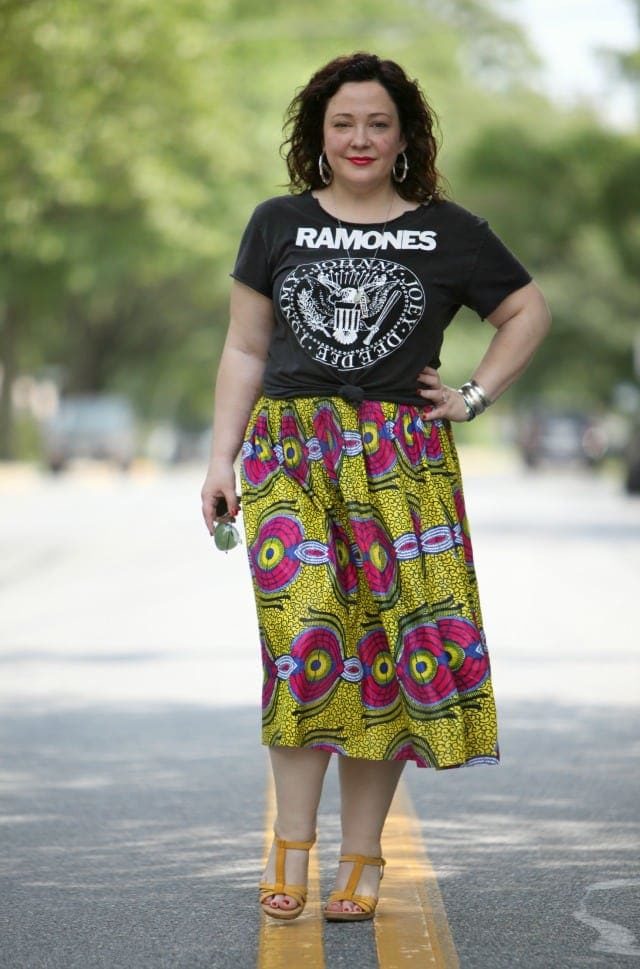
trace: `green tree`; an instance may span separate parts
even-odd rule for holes
[[[601,129],[593,121],[541,136],[534,127],[490,126],[483,131],[465,156],[466,194],[473,209],[490,213],[497,231],[509,241],[543,287],[553,311],[554,327],[531,366],[513,390],[516,398],[539,394],[579,406],[608,402],[614,383],[631,374],[631,349],[634,317],[640,294],[634,267],[633,231],[621,229],[625,219],[623,194],[633,210],[634,189],[629,184],[631,173],[630,158],[637,158],[637,139]],[[619,196],[612,190],[617,184]]]
[[[0,408],[0,456],[11,454],[9,388],[18,369],[58,364],[67,390],[96,390],[109,386],[127,386],[150,413],[170,413],[184,421],[202,419],[209,407],[214,360],[224,332],[227,276],[241,228],[256,200],[282,190],[284,171],[277,153],[283,107],[314,67],[331,56],[359,46],[386,50],[425,78],[436,99],[455,106],[463,80],[458,60],[479,30],[484,40],[477,60],[488,75],[519,39],[512,29],[474,0],[417,6],[403,0],[360,0],[346,7],[334,0],[323,6],[303,0],[294,9],[282,0],[159,5],[147,0],[32,0],[0,7],[0,84],[3,94],[0,133],[0,307],[3,386]]]
[[[314,0],[195,0],[163,6],[148,0],[32,0],[28,3],[5,1],[0,8],[0,348],[5,380],[0,398],[0,456],[11,454],[9,388],[14,373],[57,365],[67,390],[126,389],[148,416],[169,416],[191,425],[209,420],[215,362],[225,332],[228,277],[242,228],[258,200],[284,191],[285,168],[278,154],[285,105],[318,65],[338,54],[358,49],[374,50],[401,62],[420,82],[443,122],[442,166],[456,199],[486,215],[552,292],[555,316],[567,316],[544,348],[561,359],[578,317],[560,308],[585,281],[596,286],[592,259],[597,259],[602,286],[617,294],[604,316],[594,292],[587,313],[594,349],[616,367],[625,337],[619,334],[634,298],[635,223],[631,218],[622,241],[607,247],[635,157],[635,143],[602,130],[595,119],[568,117],[534,92],[535,61],[521,32],[490,3],[468,0],[354,0],[350,4],[329,0],[320,7]],[[469,323],[452,327],[453,357],[464,361]],[[548,371],[539,368],[530,380],[542,380]]]

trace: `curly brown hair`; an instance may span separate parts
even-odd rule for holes
[[[442,198],[444,193],[435,163],[438,146],[433,132],[438,124],[436,115],[427,102],[418,82],[410,79],[398,64],[369,53],[359,52],[336,58],[317,71],[304,88],[297,93],[289,105],[285,115],[285,135],[290,128],[289,135],[282,144],[281,152],[285,158],[290,179],[289,190],[294,193],[323,187],[318,168],[318,160],[323,148],[323,122],[327,103],[345,82],[377,81],[384,87],[396,105],[403,135],[407,143],[406,152],[409,168],[405,181],[396,184],[397,191],[406,200],[424,202],[431,198],[435,200]]]

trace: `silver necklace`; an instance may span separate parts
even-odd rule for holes
[[[345,293],[352,304],[359,307],[360,311],[365,311],[368,306],[368,299],[367,292],[372,280],[372,275],[377,257],[384,239],[384,235],[395,200],[395,195],[393,195],[389,206],[384,224],[380,233],[380,240],[373,256],[369,262],[369,268],[363,273],[357,275],[353,265],[353,259],[349,248],[345,241],[344,248],[347,253],[351,285],[347,287]],[[343,237],[346,235],[343,224],[338,215],[336,217]],[[335,208],[335,195],[334,200],[334,210]],[[371,339],[372,333],[368,338]]]
[[[379,251],[384,240],[384,235],[393,207],[395,200],[395,195],[392,195],[391,200],[384,224],[380,236],[380,241],[372,258],[373,263],[377,257]],[[352,257],[349,249],[345,243],[344,248],[347,254],[350,267],[352,264]],[[340,229],[344,230],[343,224],[338,215],[334,216],[337,219]],[[335,196],[332,191],[332,196],[334,200],[334,210],[336,209],[335,202]],[[374,225],[377,223],[371,223]]]
[[[387,274],[383,271],[377,274],[375,265],[395,201],[395,194],[391,199],[384,224],[381,231],[378,245],[372,257],[367,256],[361,269],[354,267],[354,261],[346,241],[346,231],[339,216],[335,216],[340,228],[348,261],[348,268],[339,273],[339,279],[319,279],[333,291],[335,299],[335,313],[334,338],[341,344],[350,345],[356,342],[363,322],[367,331],[363,339],[364,346],[368,346],[375,337],[383,321],[400,297],[399,292],[393,292],[386,301],[381,311],[370,325],[366,325],[371,315],[374,292],[388,286]]]

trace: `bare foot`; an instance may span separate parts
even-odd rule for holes
[[[373,865],[364,865],[360,878],[356,887],[356,894],[378,898],[381,866]],[[353,862],[348,861],[339,863],[334,890],[345,888],[354,866]],[[347,899],[331,901],[326,907],[327,911],[360,912],[364,910],[357,903]]]
[[[306,885],[308,868],[309,852],[301,849],[286,849],[285,856],[285,883],[291,885]],[[289,895],[278,893],[267,897],[262,903],[263,907],[290,911],[299,907],[299,901]],[[269,856],[261,881],[271,885],[276,882],[275,871],[276,846],[274,841],[271,848]]]

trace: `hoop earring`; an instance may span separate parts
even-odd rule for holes
[[[392,178],[398,183],[404,182],[407,176],[409,170],[409,166],[406,152],[402,151],[398,157],[403,159],[403,168],[401,174],[398,174],[396,167],[398,163],[398,159],[397,158],[392,169]]]
[[[321,180],[326,187],[332,182],[333,173],[325,157],[324,149],[320,155],[318,161],[318,167]]]

